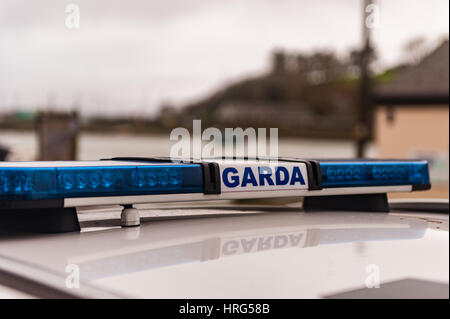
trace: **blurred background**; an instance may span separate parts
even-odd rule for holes
[[[226,127],[276,127],[279,131],[279,155],[297,157],[345,157],[424,158],[429,159],[433,191],[417,193],[421,197],[448,197],[449,149],[449,2],[445,0],[343,0],[339,1],[285,0],[246,0],[240,1],[206,0],[127,0],[84,0],[72,1],[50,0],[0,0],[0,160],[73,160],[97,159],[115,156],[168,156],[173,142],[169,140],[170,130],[180,126],[191,129],[193,119],[202,119],[202,129],[212,126],[222,129]]]

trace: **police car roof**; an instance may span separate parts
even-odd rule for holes
[[[389,213],[342,212],[323,212],[305,213],[295,204],[275,204],[272,200],[272,205],[251,205],[220,203],[153,205],[150,211],[141,206],[143,221],[140,227],[120,228],[118,221],[121,207],[88,208],[78,211],[83,232],[51,235],[31,235],[1,232],[0,243],[0,286],[5,285],[5,274],[27,279],[40,285],[35,295],[44,296],[49,288],[57,296],[106,297],[197,298],[306,298],[339,296],[343,292],[356,293],[366,286],[366,279],[380,271],[382,284],[403,282],[407,280],[428,285],[435,285],[448,296],[449,256],[448,214],[431,214],[426,211],[394,210]],[[81,275],[81,289],[66,289],[66,279],[71,266],[77,268]],[[398,290],[403,298],[413,291],[420,294],[420,289]]]

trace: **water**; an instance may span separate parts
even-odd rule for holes
[[[95,160],[104,158],[123,156],[149,157],[154,156],[169,156],[171,147],[176,141],[170,141],[169,136],[141,135],[129,135],[110,133],[104,134],[85,133],[80,134],[78,146],[78,160]],[[278,151],[280,156],[285,156],[303,158],[349,158],[354,156],[354,145],[352,141],[343,141],[325,140],[280,138],[279,141]],[[34,132],[0,131],[0,144],[9,148],[11,153],[8,159],[15,161],[28,161],[37,159],[37,139]],[[368,156],[376,156],[375,148],[370,144],[368,152]]]

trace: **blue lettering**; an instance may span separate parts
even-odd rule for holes
[[[291,180],[290,185],[294,185],[297,181],[299,181],[301,185],[305,185],[305,182],[302,175],[299,167],[295,166],[293,169],[293,174]]]
[[[230,167],[223,170],[222,179],[224,183],[227,187],[231,187],[231,188],[235,187],[239,185],[239,176],[237,175],[230,176],[232,181],[231,183],[228,178],[229,173],[237,174],[238,173],[237,169]]]
[[[276,167],[274,170],[270,167],[266,166],[257,167],[258,173],[257,177],[251,166],[243,168],[243,174],[241,177],[237,168],[232,167],[228,167],[223,170],[222,175],[223,184],[227,187],[231,188],[240,187],[246,187],[250,185],[255,187],[268,185],[271,186],[277,185],[281,186],[290,184],[291,185],[306,185],[305,181],[301,171],[300,167],[296,166],[292,167],[292,176],[290,173],[290,169],[280,166]]]
[[[244,170],[244,172],[242,182],[242,187],[246,187],[248,183],[250,183],[254,186],[258,186],[256,179],[251,168],[250,167],[246,167]]]
[[[264,180],[266,180],[267,181],[269,185],[274,185],[274,183],[271,177],[272,173],[272,171],[270,167],[260,167],[258,168],[259,172],[259,180],[260,186],[264,186],[265,184]]]
[[[276,184],[277,185],[284,185],[288,184],[289,180],[289,174],[288,170],[284,167],[277,167],[275,172]],[[281,179],[280,172],[284,173],[283,174],[283,179]]]

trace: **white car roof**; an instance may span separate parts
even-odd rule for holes
[[[88,208],[78,212],[83,232],[48,235],[2,234],[0,242],[0,268],[22,273],[62,291],[90,297],[197,298],[314,298],[331,296],[348,291],[363,288],[378,274],[382,284],[407,279],[449,284],[449,249],[448,214],[430,214],[425,212],[395,211],[388,213],[344,212],[304,212],[294,205],[249,205],[218,203],[198,203],[140,207],[143,220],[140,227],[121,228],[119,223],[120,207]],[[80,267],[81,289],[66,288],[67,265]]]

